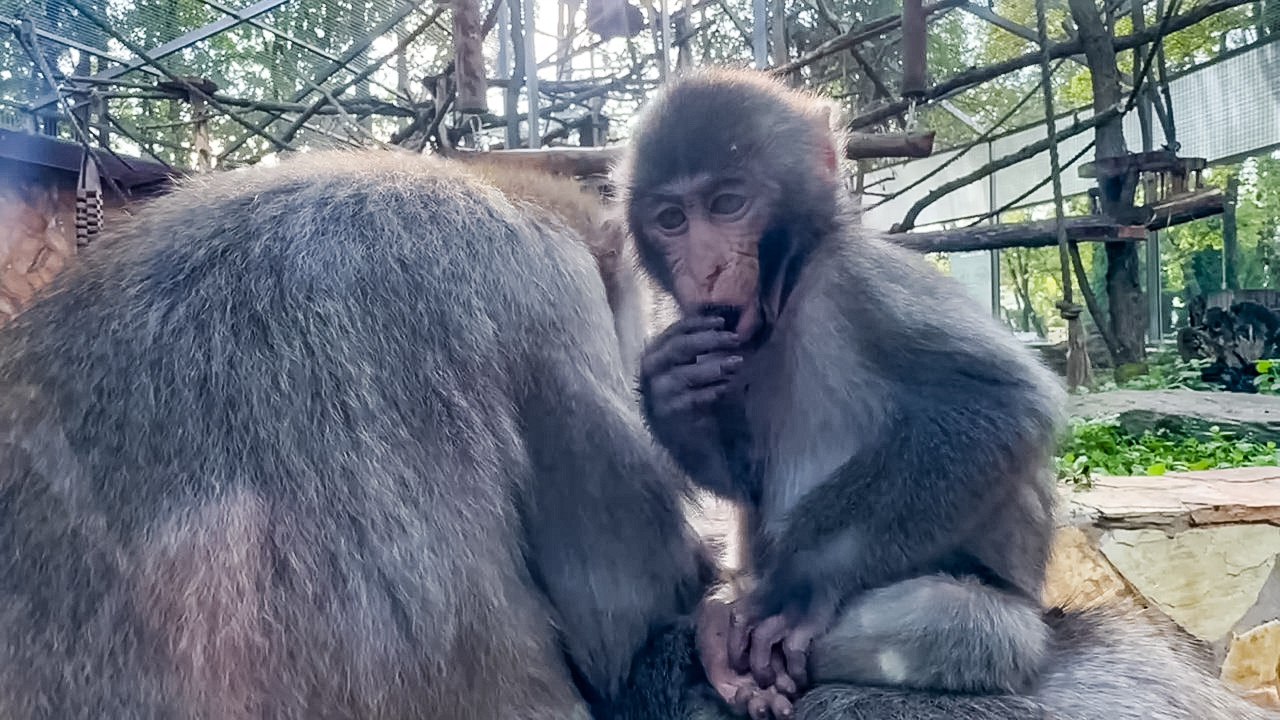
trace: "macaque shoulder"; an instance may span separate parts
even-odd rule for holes
[[[902,384],[917,388],[931,384],[951,388],[957,376],[986,385],[1016,387],[1030,394],[1029,401],[1049,407],[1059,407],[1066,401],[1061,384],[1048,368],[955,279],[945,275],[925,257],[880,238],[858,232],[839,243],[829,243],[815,252],[802,275],[785,318],[791,372],[804,376],[862,376],[860,391],[875,390],[875,384]]]

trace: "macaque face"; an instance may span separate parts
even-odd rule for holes
[[[754,336],[761,328],[764,316],[761,305],[760,240],[768,225],[774,201],[771,193],[742,177],[727,176],[721,177],[702,176],[666,183],[640,200],[644,232],[648,241],[662,256],[671,274],[673,295],[685,314],[718,314],[726,317],[726,328],[734,330],[744,339]]]

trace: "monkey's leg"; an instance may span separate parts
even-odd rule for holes
[[[811,644],[809,659],[810,676],[815,684],[838,682],[972,693],[1026,693],[1037,677],[1052,634],[1043,619],[1042,610],[1034,604],[973,580],[935,574],[904,581],[857,596],[846,607],[834,626]]]

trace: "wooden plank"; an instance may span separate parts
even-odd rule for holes
[[[891,242],[922,252],[960,252],[1018,247],[1050,247],[1057,244],[1054,221],[986,225],[952,230],[893,234],[886,236]],[[1153,218],[1144,226],[1120,225],[1102,215],[1067,218],[1066,225],[1068,239],[1075,242],[1136,241],[1145,239],[1148,231],[1158,230],[1222,213],[1225,206],[1223,194],[1214,188],[1174,198],[1153,208]]]
[[[507,163],[514,167],[536,169],[554,174],[576,177],[608,173],[621,158],[624,149],[620,146],[596,147],[563,146],[534,149],[508,149],[483,152],[454,149],[445,153],[450,157],[465,161],[484,155],[486,160]],[[855,159],[898,157],[922,158],[931,155],[935,135],[933,131],[908,133],[847,133],[846,158]]]

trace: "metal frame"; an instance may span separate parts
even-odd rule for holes
[[[182,35],[147,52],[151,59],[158,60],[181,51],[195,44],[225,31],[246,23],[251,19],[271,11],[290,2],[290,0],[261,0],[240,12],[238,17],[228,17],[220,19]],[[149,66],[148,61],[139,58],[130,60],[119,66],[107,69],[92,76],[95,80],[109,80]],[[29,106],[30,111],[35,112],[57,102],[59,98],[58,94],[51,92],[36,99]]]
[[[34,32],[37,37],[111,62],[123,64],[130,60],[115,56],[110,53],[56,33],[51,32],[35,27]],[[16,30],[21,26],[22,20],[8,16],[0,15],[0,23],[8,26]],[[164,76],[161,72],[148,66],[139,69],[156,76]]]

